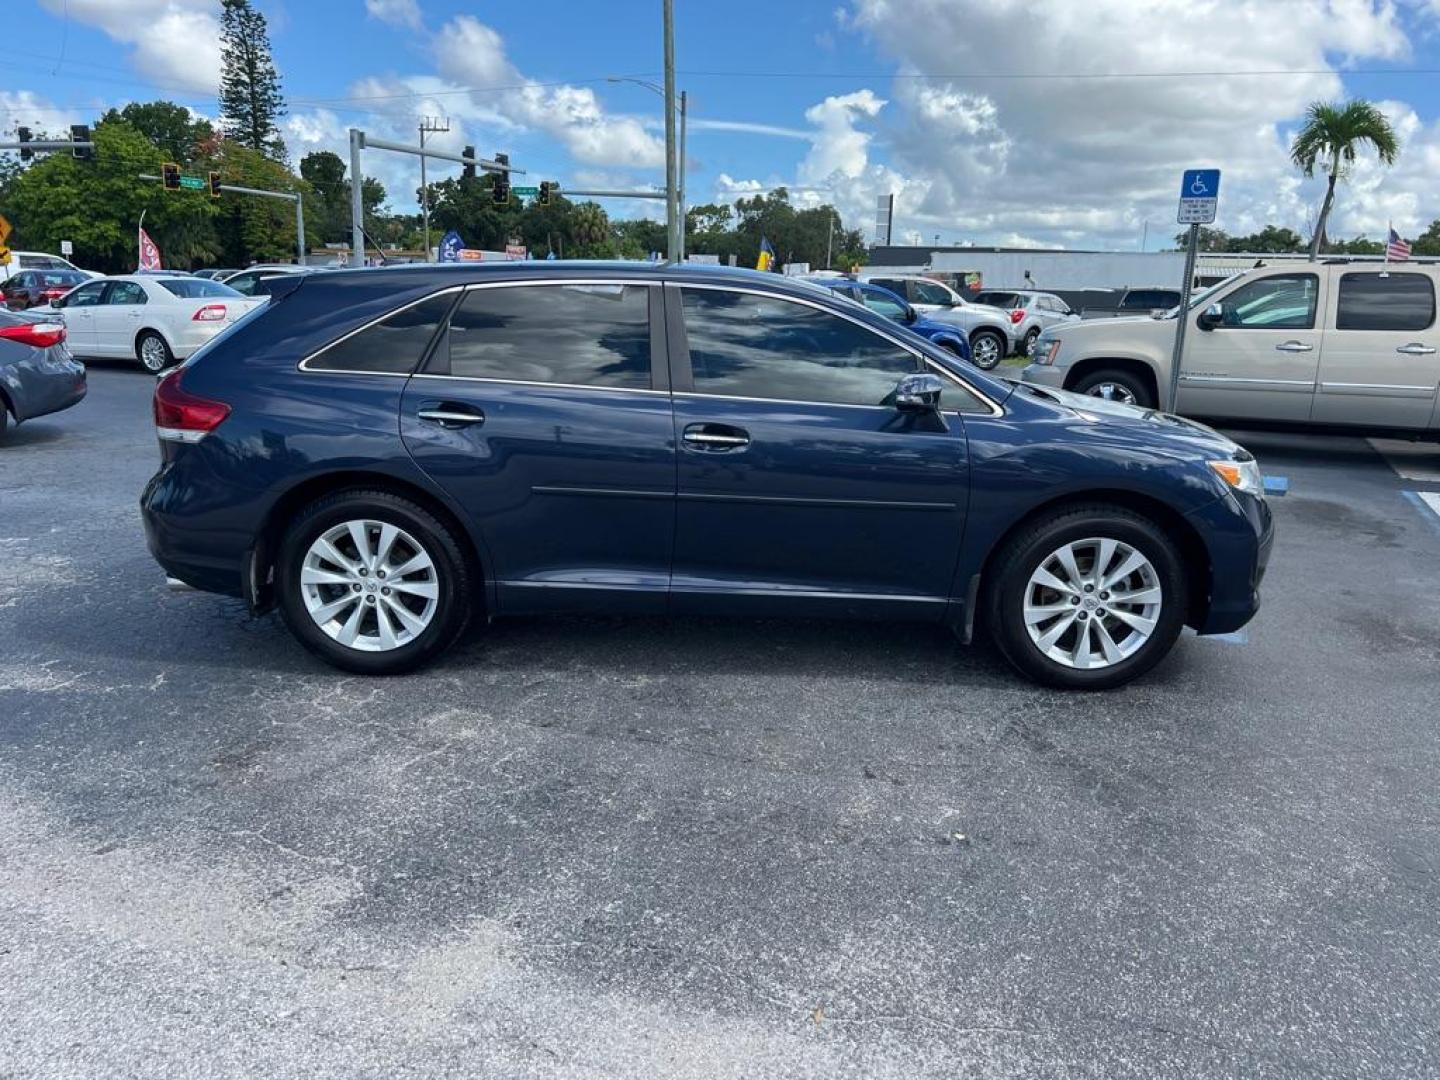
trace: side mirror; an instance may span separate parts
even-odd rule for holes
[[[900,379],[893,394],[895,409],[905,412],[928,412],[939,411],[940,399],[945,383],[939,376],[927,373],[907,375]]]
[[[50,301],[50,305],[54,308],[59,309],[65,307],[65,297],[57,297]]]
[[[918,314],[915,308],[907,302],[902,320],[905,325],[912,325],[918,320]]]
[[[1223,324],[1223,305],[1215,302],[1205,309],[1197,320],[1197,327],[1204,331],[1210,331]]]

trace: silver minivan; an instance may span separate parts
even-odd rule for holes
[[[1342,262],[1266,265],[1229,279],[1191,300],[1175,411],[1210,418],[1390,429],[1414,433],[1440,432],[1440,340],[1436,296],[1440,268],[1430,264]],[[1160,316],[1088,321],[1043,331],[1022,376],[1026,381],[1152,407],[1168,396],[1177,309]]]

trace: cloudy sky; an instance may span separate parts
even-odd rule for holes
[[[836,202],[849,226],[871,229],[876,194],[896,194],[896,235],[915,241],[1136,249],[1147,231],[1151,250],[1172,236],[1180,170],[1197,165],[1224,169],[1219,228],[1242,233],[1273,222],[1305,233],[1320,199],[1321,180],[1304,181],[1287,162],[1286,148],[1309,101],[1364,96],[1381,104],[1403,138],[1399,165],[1384,172],[1367,159],[1356,166],[1337,206],[1331,234],[1382,236],[1388,222],[1413,237],[1440,212],[1440,0],[723,0],[676,0],[678,84],[690,94],[689,202],[724,200],[784,183],[802,200]],[[420,115],[450,117],[440,145],[507,151],[533,182],[632,188],[663,183],[663,112],[654,93],[613,76],[661,79],[660,0],[256,0],[268,19],[290,109],[284,132],[293,159],[321,147],[345,153],[347,127],[412,142]],[[215,116],[219,0],[7,0],[5,20],[11,47],[0,71],[0,131],[22,124],[55,129],[131,100],[170,99]],[[370,152],[365,166],[385,183],[396,209],[413,210],[419,170],[412,158]],[[615,201],[611,214],[633,214],[646,204]]]

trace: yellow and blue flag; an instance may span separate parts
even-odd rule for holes
[[[767,271],[772,269],[776,259],[775,249],[768,239],[762,236],[759,255],[757,259],[756,270]]]

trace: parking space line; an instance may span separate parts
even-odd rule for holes
[[[1371,438],[1366,441],[1386,462],[1397,475],[1406,480],[1440,484],[1440,445],[1393,439]]]
[[[1440,493],[1432,492],[1407,491],[1402,492],[1403,496],[1420,510],[1422,515],[1436,531],[1440,533]]]

